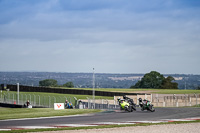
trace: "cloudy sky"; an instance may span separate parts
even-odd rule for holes
[[[0,0],[0,71],[34,71],[57,72],[92,72],[92,68],[95,67],[95,72],[102,73],[146,73],[153,70],[165,74],[200,74],[200,0]]]

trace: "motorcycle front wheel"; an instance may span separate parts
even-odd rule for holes
[[[125,109],[125,111],[132,112],[132,110],[130,106],[126,106]]]
[[[150,105],[149,109],[151,112],[155,112],[155,107],[154,109],[153,105]]]

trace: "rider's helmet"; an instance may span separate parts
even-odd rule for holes
[[[140,101],[138,102],[142,102],[142,98],[137,99]]]
[[[126,99],[126,95],[125,96],[124,94],[123,99]]]
[[[119,101],[122,99],[120,97],[116,99]]]

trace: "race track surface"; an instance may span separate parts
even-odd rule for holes
[[[152,121],[166,119],[180,119],[194,117],[200,117],[200,108],[156,108],[156,112],[142,111],[138,108],[137,107],[137,111],[131,112],[130,113],[118,110],[109,112],[99,113],[89,115],[77,116],[58,117],[54,118],[25,119],[15,120],[0,120],[0,128],[5,128],[17,126],[49,126],[59,124],[89,124],[101,122],[113,122],[132,121]]]

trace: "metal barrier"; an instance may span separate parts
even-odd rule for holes
[[[95,100],[95,102],[94,104],[92,100],[92,99],[87,98],[87,102],[85,101],[86,102],[82,102],[83,106],[83,108],[88,109],[94,109],[94,106],[96,110],[97,109],[120,109],[120,106],[116,103],[118,102],[114,102],[114,104],[109,103],[109,100],[105,99],[101,99]],[[95,103],[95,106],[94,105]]]
[[[22,105],[26,104],[27,101],[29,100],[29,101],[32,106],[45,107],[52,108],[54,107],[54,103],[64,103],[66,99],[67,100],[73,104],[74,105],[78,104],[77,103],[77,99],[74,97],[57,96],[44,95],[28,94],[19,94],[19,102],[18,104],[17,93],[15,92],[10,92],[8,91],[4,93],[1,92],[0,97],[0,102],[3,103],[14,104],[18,105]]]

